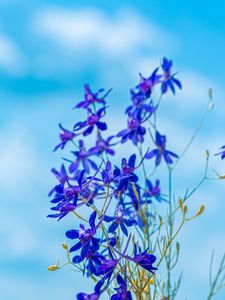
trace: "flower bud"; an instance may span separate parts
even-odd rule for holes
[[[66,244],[64,241],[62,245],[63,249],[67,250],[68,248],[67,244]]]
[[[205,206],[203,205],[202,205],[196,215],[197,216],[201,215],[204,211],[205,210]]]
[[[54,271],[59,269],[60,268],[56,265],[52,265],[48,267],[49,272],[50,271]]]
[[[182,210],[183,208],[183,202],[181,198],[179,200],[179,205]]]

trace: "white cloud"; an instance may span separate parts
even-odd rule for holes
[[[116,17],[111,17],[99,10],[93,9],[73,10],[73,11],[60,8],[52,8],[41,11],[36,15],[34,23],[35,30],[42,35],[46,36],[56,41],[67,48],[73,50],[85,50],[92,51],[97,50],[102,54],[109,56],[117,56],[135,51],[142,47],[146,47],[153,50],[163,46],[173,37],[154,24],[141,18],[139,15],[129,10],[121,10]]]
[[[21,125],[17,123],[12,122],[1,132],[0,138],[4,142],[0,150],[0,181],[3,187],[3,191],[10,190],[12,194],[18,192],[17,188],[21,191],[26,190],[29,183],[34,177],[36,175],[37,165],[38,167],[37,157],[33,150],[31,146],[31,136],[27,129]]]
[[[23,56],[20,52],[17,46],[14,41],[5,35],[1,33],[0,34],[0,69],[2,69],[10,74],[15,75],[19,75],[23,74],[25,65],[25,61]]]

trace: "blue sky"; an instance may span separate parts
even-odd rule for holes
[[[72,299],[82,283],[75,273],[69,270],[52,273],[46,271],[47,266],[63,255],[60,245],[64,238],[65,229],[71,227],[72,218],[59,223],[46,218],[49,207],[47,193],[54,181],[49,171],[53,165],[59,165],[59,155],[50,152],[58,140],[58,122],[62,121],[65,126],[71,126],[79,116],[71,109],[77,101],[81,99],[83,83],[89,82],[94,87],[114,88],[110,105],[112,114],[109,120],[112,130],[119,131],[118,119],[124,124],[123,111],[129,100],[128,89],[136,83],[139,71],[147,76],[164,55],[173,59],[184,87],[182,92],[175,98],[169,96],[160,115],[161,128],[170,138],[170,146],[179,153],[191,136],[207,104],[207,93],[209,86],[214,90],[215,107],[190,151],[177,169],[176,182],[176,194],[182,193],[186,186],[194,186],[201,176],[204,166],[203,151],[208,149],[214,154],[220,145],[224,144],[225,122],[224,88],[225,68],[224,58],[225,48],[225,26],[223,1],[214,1],[210,3],[203,1],[162,1],[111,1],[28,1],[0,0],[0,141],[0,181],[1,189],[0,234],[3,245],[0,250],[0,276],[1,300],[16,300],[37,299]],[[194,300],[205,299],[208,287],[208,263],[211,252],[215,247],[219,256],[224,249],[225,231],[225,211],[223,182],[209,182],[192,199],[190,205],[194,212],[203,202],[206,206],[206,212],[202,217],[186,227],[182,236],[182,253],[180,267],[183,271],[184,279],[179,299],[189,299]],[[225,165],[212,156],[212,165],[223,174]],[[224,291],[214,298],[220,300],[224,299]]]

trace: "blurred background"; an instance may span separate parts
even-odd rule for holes
[[[49,300],[74,299],[77,292],[85,289],[86,285],[79,275],[67,269],[51,273],[47,271],[47,266],[56,262],[57,258],[64,256],[60,246],[64,239],[64,231],[74,225],[74,219],[68,218],[59,222],[46,218],[50,207],[47,195],[55,181],[49,170],[53,166],[60,167],[60,152],[53,154],[52,150],[58,142],[58,122],[69,128],[81,118],[72,108],[83,96],[83,84],[89,82],[94,91],[101,87],[108,89],[114,87],[109,99],[110,111],[108,118],[112,132],[118,132],[126,123],[122,113],[129,102],[129,88],[135,86],[139,78],[138,73],[148,76],[164,55],[173,59],[175,67],[183,84],[183,90],[175,97],[168,95],[165,100],[160,115],[161,132],[168,134],[170,148],[179,154],[188,142],[197,126],[207,106],[209,88],[213,88],[215,108],[209,115],[197,138],[176,171],[176,195],[183,194],[187,187],[194,187],[203,176],[205,160],[203,152],[207,149],[211,152],[210,169],[215,168],[220,174],[225,174],[225,163],[213,155],[225,142],[225,90],[224,86],[225,70],[225,36],[224,1],[149,1],[51,0],[0,0],[0,179],[1,195],[0,228],[1,245],[0,250],[0,300]],[[211,252],[214,248],[219,258],[225,249],[225,206],[224,181],[212,180],[203,185],[189,202],[190,210],[196,212],[200,204],[205,204],[206,212],[199,218],[186,226],[181,236],[181,259],[177,271],[183,270],[183,282],[178,299],[205,300],[208,292],[208,269]],[[225,291],[221,291],[214,299],[225,300]]]

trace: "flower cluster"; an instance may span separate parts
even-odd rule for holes
[[[58,151],[71,147],[69,157],[63,158],[64,162],[58,170],[53,167],[52,172],[58,181],[49,194],[53,206],[48,217],[60,220],[64,218],[69,214],[77,218],[80,222],[79,227],[76,221],[71,229],[67,230],[66,237],[70,240],[71,246],[64,245],[68,255],[68,264],[71,264],[86,277],[95,282],[94,290],[90,293],[82,291],[77,294],[77,300],[97,300],[103,294],[107,292],[111,300],[149,299],[149,286],[154,280],[155,273],[160,263],[159,258],[157,263],[157,256],[151,242],[151,238],[154,233],[157,216],[154,209],[163,201],[167,206],[171,201],[171,197],[161,192],[160,180],[152,177],[154,172],[163,162],[167,165],[169,170],[178,155],[167,149],[166,136],[158,131],[156,121],[156,114],[163,95],[170,91],[175,94],[176,88],[181,89],[181,84],[172,70],[173,62],[163,57],[161,65],[155,69],[149,77],[145,77],[140,74],[140,82],[130,90],[131,103],[125,111],[127,118],[127,127],[114,135],[107,134],[108,128],[105,118],[108,108],[107,99],[111,90],[107,91],[100,89],[96,92],[92,91],[89,85],[84,85],[84,98],[74,107],[84,113],[87,118],[78,122],[70,129],[66,129],[60,124],[60,143],[53,149]],[[119,159],[119,155],[115,156],[115,147],[121,143],[133,144],[133,153],[129,155],[125,154]],[[153,90],[159,88],[159,99],[153,99]],[[224,159],[225,153],[223,146],[220,154]],[[59,269],[58,265],[49,269],[51,270]],[[147,297],[139,298],[144,293]],[[170,299],[166,295],[162,299]],[[151,167],[153,172],[147,172]],[[165,252],[167,246],[164,241]],[[141,276],[142,281],[138,282]]]

